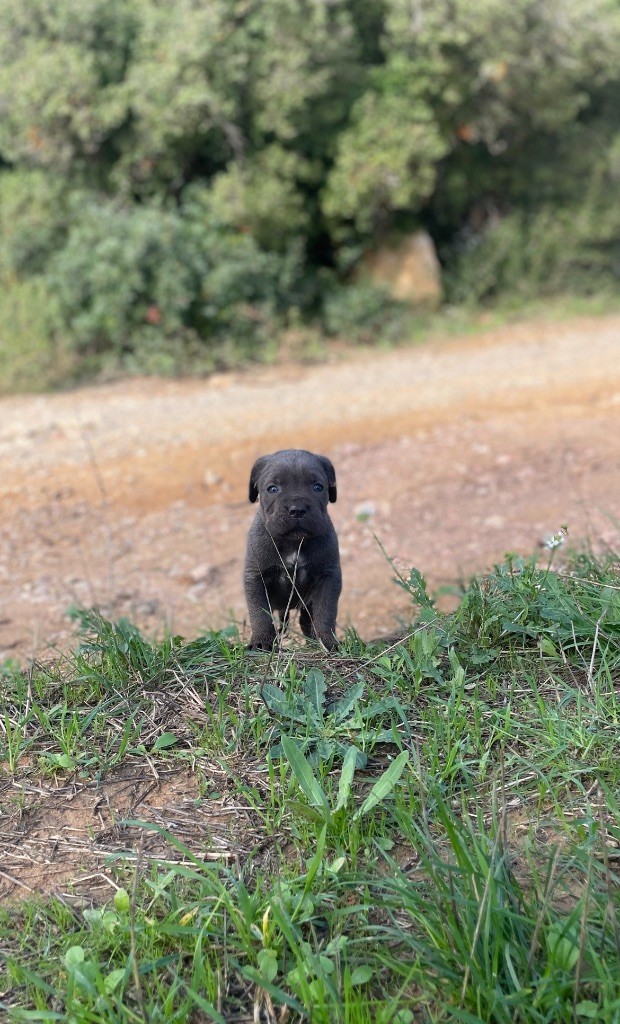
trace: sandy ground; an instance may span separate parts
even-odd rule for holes
[[[408,595],[396,585],[381,545],[402,571],[416,565],[433,586],[452,584],[486,568],[509,551],[530,554],[544,538],[567,523],[570,538],[620,546],[620,315],[608,315],[561,322],[523,322],[470,337],[451,338],[389,352],[352,353],[324,366],[265,368],[198,381],[136,380],[53,395],[8,398],[0,401],[0,658],[47,657],[70,646],[75,633],[66,612],[71,605],[97,606],[110,617],[128,616],[152,636],[170,629],[187,637],[235,622],[244,630],[245,610],[241,579],[245,534],[255,510],[247,501],[248,474],[256,456],[283,447],[304,447],[329,455],[337,469],[339,498],[331,512],[340,537],[345,582],[339,619],[341,629],[352,623],[365,638],[392,631],[412,613]]]

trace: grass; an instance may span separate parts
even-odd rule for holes
[[[616,556],[573,555],[561,572],[548,563],[510,559],[464,589],[455,612],[439,613],[419,573],[399,581],[410,593],[417,617],[402,643],[367,647],[352,633],[332,657],[310,648],[279,651],[271,658],[246,653],[232,632],[151,644],[132,625],[81,612],[75,654],[50,668],[3,666],[0,730],[0,880],[9,895],[0,914],[0,1012],[7,1021],[121,1022],[311,1021],[315,1024],[406,1024],[410,1022],[620,1022],[620,575]]]
[[[72,362],[67,347],[53,339],[50,332],[50,310],[53,299],[43,282],[36,278],[26,281],[19,281],[0,273],[0,396],[30,391],[38,392],[50,389],[70,377]]]

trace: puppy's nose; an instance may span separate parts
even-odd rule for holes
[[[306,516],[307,510],[306,506],[299,504],[293,504],[288,508],[289,515],[296,519],[300,519]]]

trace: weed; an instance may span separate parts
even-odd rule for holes
[[[383,721],[390,712],[399,712],[404,718],[404,712],[394,697],[366,704],[362,700],[365,690],[364,682],[359,681],[347,689],[340,699],[329,702],[324,673],[319,669],[311,667],[303,681],[301,693],[294,693],[291,688],[284,692],[272,684],[266,683],[260,693],[272,717],[271,737],[280,741],[270,748],[270,757],[278,757],[283,753],[282,739],[293,730],[303,751],[315,765],[319,761],[331,763],[336,755],[343,760],[354,746],[356,767],[363,767],[367,761],[366,749],[370,749],[379,743],[394,743],[393,730],[374,724]]]

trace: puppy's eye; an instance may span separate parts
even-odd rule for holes
[[[315,483],[313,486],[313,490],[316,492],[320,492],[324,490],[324,489],[323,485],[319,483]]]
[[[271,494],[275,494],[279,491],[279,487],[275,485],[269,485],[267,488],[267,492]]]

